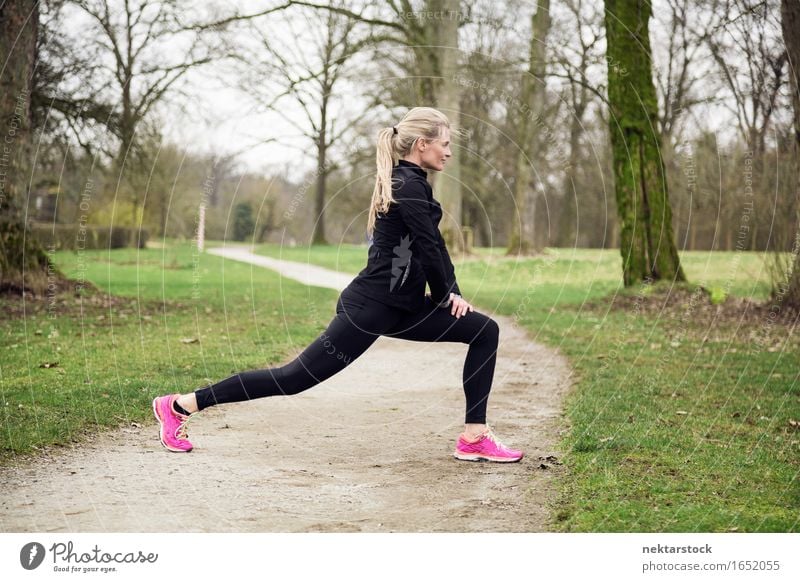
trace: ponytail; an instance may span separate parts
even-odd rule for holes
[[[411,152],[416,141],[421,138],[433,140],[440,136],[443,127],[450,128],[450,124],[448,118],[438,110],[427,107],[417,107],[410,110],[399,123],[392,127],[381,129],[378,135],[376,159],[376,181],[371,200],[368,218],[367,231],[369,238],[373,233],[378,214],[388,212],[391,204],[394,200],[392,194],[392,169],[398,159],[407,155]]]
[[[394,201],[392,194],[392,169],[395,163],[394,146],[393,142],[395,136],[393,128],[385,128],[380,131],[378,138],[376,161],[376,181],[372,196],[368,219],[367,232],[371,238],[373,232],[377,214],[388,212],[390,204]]]

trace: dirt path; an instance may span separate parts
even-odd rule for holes
[[[488,418],[502,440],[527,452],[522,462],[508,465],[459,462],[450,456],[464,416],[460,369],[468,346],[459,344],[432,344],[380,338],[370,350],[341,373],[317,387],[294,397],[270,398],[209,409],[191,421],[189,433],[196,449],[189,454],[167,453],[157,441],[155,421],[104,433],[94,440],[58,453],[45,453],[34,463],[11,465],[0,469],[0,531],[78,532],[208,532],[381,531],[529,532],[547,530],[560,466],[542,458],[561,454],[553,449],[566,422],[561,415],[561,403],[571,381],[567,361],[553,351],[530,341],[510,319],[495,317],[501,328],[501,340]],[[305,266],[252,255],[244,249],[228,248],[208,251],[270,267],[295,278],[310,270]],[[339,274],[314,267],[315,282],[341,289],[347,281]]]

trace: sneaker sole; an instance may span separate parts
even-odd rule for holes
[[[454,453],[453,457],[459,460],[475,462],[489,462],[508,463],[519,462],[525,455],[517,458],[499,457],[493,457],[482,455],[468,454]]]
[[[180,453],[189,452],[193,449],[179,449],[168,446],[164,440],[163,434],[164,430],[164,425],[162,420],[158,412],[157,404],[158,398],[155,398],[152,402],[152,406],[155,418],[156,418],[159,424],[159,440],[164,448],[171,452],[178,452]]]

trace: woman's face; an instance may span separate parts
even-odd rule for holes
[[[418,145],[420,152],[421,168],[442,171],[447,161],[451,156],[450,143],[450,132],[448,128],[443,128],[440,137],[432,140],[424,139],[419,140]]]

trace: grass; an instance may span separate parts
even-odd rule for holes
[[[562,531],[777,532],[798,531],[800,448],[797,332],[782,323],[769,326],[763,313],[738,316],[737,298],[767,299],[769,287],[761,254],[683,252],[684,268],[692,284],[702,283],[721,306],[721,311],[706,302],[692,303],[693,285],[679,287],[682,299],[661,310],[657,305],[665,290],[663,285],[624,290],[621,286],[619,251],[557,249],[537,258],[510,259],[495,249],[456,263],[460,287],[483,311],[515,317],[534,338],[566,354],[577,376],[566,404],[568,429],[561,444],[566,471],[555,506],[553,529]],[[315,336],[328,323],[337,293],[283,281],[271,272],[205,255],[196,258],[188,245],[175,243],[164,249],[58,254],[56,260],[67,273],[84,276],[115,297],[63,298],[53,309],[31,305],[27,313],[0,321],[4,341],[0,355],[0,397],[3,447],[7,456],[77,439],[88,430],[138,421],[148,415],[151,396],[171,390],[188,390],[238,370],[274,364]],[[261,245],[257,252],[355,273],[365,265],[366,248],[357,246],[294,248]],[[615,297],[628,308],[609,308],[609,297]],[[3,313],[21,306],[4,298]]]
[[[342,244],[338,245],[294,246],[271,244],[263,244],[255,246],[254,253],[265,256],[304,263],[310,263],[343,273],[357,273],[366,265],[367,245]]]

